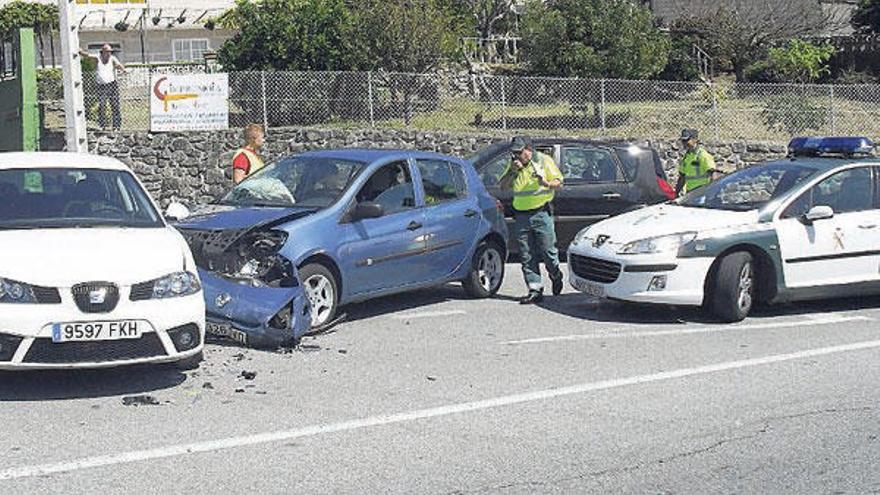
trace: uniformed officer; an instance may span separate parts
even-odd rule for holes
[[[713,175],[716,171],[715,162],[711,154],[700,145],[697,129],[683,129],[680,139],[686,151],[679,164],[679,174],[676,186],[676,195],[680,195],[682,191],[689,192],[712,181]]]
[[[530,140],[522,137],[514,137],[511,142],[511,161],[499,182],[500,188],[513,191],[513,207],[515,211],[515,220],[514,229],[521,257],[522,269],[529,293],[519,300],[521,304],[531,304],[543,300],[543,283],[539,265],[542,259],[550,275],[553,295],[558,295],[563,290],[563,276],[559,266],[558,251],[556,245],[556,236],[551,203],[554,197],[554,192],[563,186],[563,176],[551,157],[539,152],[534,151]]]

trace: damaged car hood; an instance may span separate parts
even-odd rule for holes
[[[248,229],[253,227],[274,225],[294,220],[311,214],[315,212],[315,208],[293,207],[239,207],[219,205],[208,205],[193,212],[191,216],[186,219],[175,224],[179,229],[196,230],[213,230]]]

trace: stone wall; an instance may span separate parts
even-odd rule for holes
[[[189,204],[217,200],[231,187],[231,158],[241,142],[241,131],[218,131],[214,132],[166,133],[132,132],[91,134],[89,139],[91,152],[119,158],[134,170],[163,207],[175,199]],[[267,161],[286,155],[313,149],[362,147],[392,149],[416,149],[434,151],[464,157],[497,140],[509,139],[509,135],[467,134],[398,130],[348,130],[270,129],[263,153]],[[756,162],[784,156],[785,145],[780,143],[710,142],[705,147],[715,156],[720,168],[727,171],[742,168]],[[675,168],[682,151],[678,141],[640,141],[635,143],[653,145],[660,152],[671,180],[675,180]]]

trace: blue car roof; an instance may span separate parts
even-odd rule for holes
[[[441,157],[449,159],[457,159],[457,158],[437,153],[412,150],[392,149],[374,149],[352,148],[350,149],[338,149],[320,150],[304,152],[300,156],[324,157],[328,158],[345,159],[371,163],[379,160],[386,159],[401,158],[409,156],[430,158],[428,157]]]

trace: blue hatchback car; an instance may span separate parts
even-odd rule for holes
[[[310,152],[287,157],[269,165],[233,188],[221,201],[190,213],[181,212],[177,226],[189,241],[205,287],[210,332],[231,336],[243,342],[266,345],[297,338],[309,328],[333,322],[341,305],[371,298],[460,280],[472,297],[490,297],[496,293],[503,280],[507,233],[501,203],[489,195],[474,168],[464,160],[433,153],[408,151],[347,149]]]

